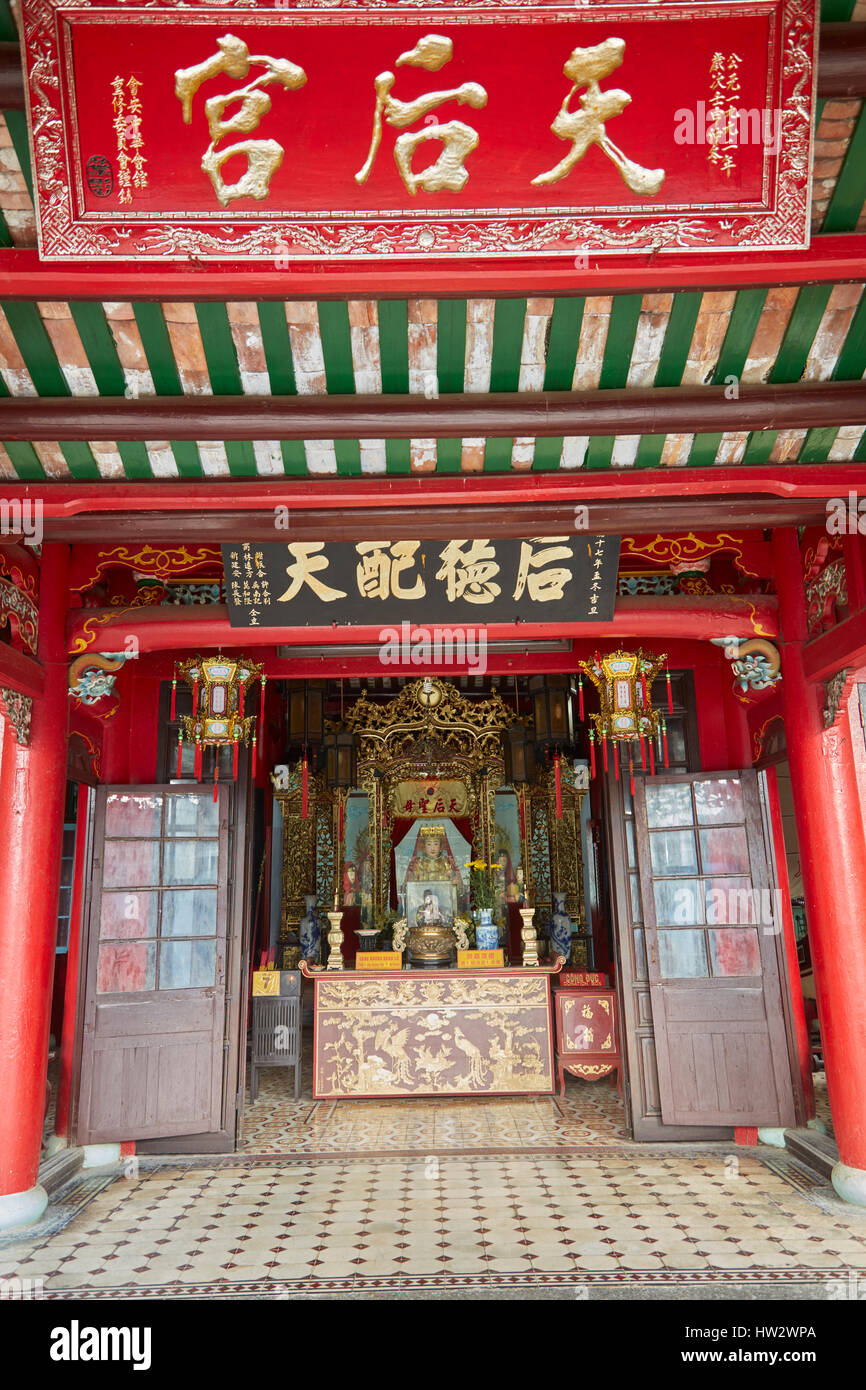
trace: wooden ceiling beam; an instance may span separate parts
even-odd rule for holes
[[[6,397],[0,400],[0,440],[89,441],[207,440],[220,441],[514,437],[641,435],[834,427],[866,423],[866,381],[857,380],[789,385],[760,385],[726,386],[654,388],[573,392],[517,392],[449,394],[430,400],[418,395],[394,395],[143,397],[128,400],[114,397]]]

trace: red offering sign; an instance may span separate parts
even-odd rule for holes
[[[627,6],[598,0],[589,8],[511,0],[454,0],[447,4],[383,6],[345,0],[287,1],[270,10],[233,3],[141,7],[118,0],[22,0],[41,256],[47,259],[258,259],[289,269],[293,262],[364,258],[581,256],[626,252],[778,249],[808,246],[809,185],[814,95],[816,0],[671,0]]]

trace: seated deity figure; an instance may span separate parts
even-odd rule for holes
[[[438,915],[433,921],[452,920],[460,906],[460,899],[463,893],[463,880],[442,825],[427,825],[420,828],[413,853],[405,875],[404,888],[407,914],[411,921],[414,911],[426,912],[431,903]],[[434,885],[429,888],[429,897],[424,885]]]

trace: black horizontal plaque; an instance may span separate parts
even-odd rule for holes
[[[579,534],[528,539],[251,543],[221,546],[231,625],[237,628],[384,624],[403,621],[470,626],[519,622],[608,622],[614,616],[620,537]]]

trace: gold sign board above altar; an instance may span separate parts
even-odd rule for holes
[[[470,807],[466,784],[462,781],[429,779],[417,781],[405,781],[398,784],[391,793],[391,811],[393,816],[411,818],[429,816],[468,816]]]

